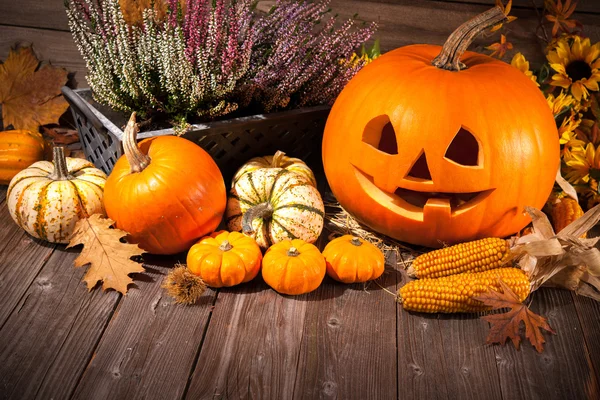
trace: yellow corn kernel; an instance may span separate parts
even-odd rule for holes
[[[507,268],[499,268],[476,273],[470,272],[438,278],[429,278],[411,281],[401,288],[398,293],[400,301],[405,310],[435,313],[478,312],[487,310],[490,308],[473,298],[486,293],[490,288],[498,291],[500,287],[500,279],[518,296],[520,301],[524,301],[530,291],[530,283],[524,272],[516,268],[509,267]]]
[[[507,243],[504,239],[494,238],[485,238],[448,247],[426,253],[419,256],[414,259],[411,266],[407,269],[408,275],[414,278],[437,278],[467,272],[479,272],[504,266],[508,262],[509,248]]]
[[[557,195],[554,201],[551,202],[551,207],[550,214],[555,232],[558,233],[568,225],[577,219],[581,217],[584,213],[578,202],[573,198],[563,195],[564,196]],[[584,238],[588,235],[584,234],[580,237]]]

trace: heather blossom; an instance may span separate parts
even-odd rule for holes
[[[279,0],[267,14],[254,10],[254,0],[155,0],[160,5],[143,9],[141,22],[134,19],[122,8],[126,1],[112,0],[67,0],[67,13],[72,34],[87,64],[89,73],[87,79],[97,100],[118,110],[127,112],[134,111],[146,116],[161,112],[173,117],[187,117],[195,115],[206,118],[221,116],[241,108],[268,111],[292,107],[331,103],[347,82],[365,63],[338,62],[351,59],[355,50],[371,36],[375,28],[374,24],[359,28],[353,19],[339,25],[334,16],[329,16],[329,0],[314,3]]]

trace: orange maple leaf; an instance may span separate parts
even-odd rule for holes
[[[491,289],[487,292],[473,299],[480,301],[489,306],[494,310],[507,308],[511,309],[504,313],[482,316],[481,318],[491,323],[490,333],[487,338],[487,344],[497,343],[504,344],[509,337],[518,350],[521,341],[520,330],[522,321],[525,326],[525,336],[536,349],[538,352],[542,352],[545,341],[541,329],[543,329],[553,334],[555,334],[545,318],[534,313],[525,305],[519,301],[518,297],[504,282],[500,280],[501,293]]]
[[[501,34],[500,42],[491,44],[490,46],[484,47],[488,50],[491,50],[490,57],[496,57],[502,59],[505,55],[507,51],[513,49],[512,43],[506,41],[506,36],[503,34]]]
[[[119,4],[121,9],[122,14],[127,24],[141,26],[144,20],[143,15],[144,11],[148,9],[153,9],[155,13],[155,18],[158,23],[163,23],[170,11],[167,0],[119,0]],[[179,6],[184,14],[186,9],[187,3],[185,0],[179,0]]]
[[[577,5],[576,1],[572,2],[571,0],[565,0],[564,5],[561,0],[557,0],[557,3],[553,0],[545,0],[545,7],[548,13],[545,17],[548,21],[553,22],[552,35],[555,38],[560,30],[566,33],[570,33],[574,28],[582,26],[580,22],[569,18],[575,10]]]
[[[502,10],[507,17],[507,20],[504,22],[496,25],[490,29],[490,32],[494,32],[500,29],[506,22],[506,24],[511,22],[517,19],[517,17],[513,16],[509,16],[512,6],[512,0],[509,0],[506,5],[505,7],[502,0],[496,0],[495,3],[496,6],[502,9]]]
[[[59,118],[68,109],[68,104],[61,94],[61,87],[67,83],[67,70],[49,65],[44,65],[38,69],[40,63],[34,54],[31,46],[15,50],[11,50],[7,59],[0,67],[0,103],[2,107],[2,115],[5,126],[13,125],[15,129],[23,129],[38,133],[39,126],[51,123],[57,123]]]

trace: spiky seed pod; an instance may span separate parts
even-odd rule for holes
[[[398,301],[402,303],[405,310],[433,313],[479,312],[488,310],[490,308],[474,298],[483,294],[491,289],[498,291],[500,287],[500,279],[518,296],[520,301],[524,301],[530,292],[530,283],[524,272],[519,269],[510,267],[508,268],[500,268],[476,273],[470,272],[434,279],[423,279],[412,281],[401,288],[398,293]]]
[[[466,272],[480,272],[504,266],[509,262],[509,247],[506,240],[497,238],[486,238],[444,248],[423,254],[414,259],[411,266],[407,270],[408,275],[415,278],[436,278]]]
[[[206,286],[201,278],[193,274],[184,265],[179,265],[168,274],[163,283],[162,287],[166,289],[168,294],[175,299],[176,303],[187,304],[194,304],[206,290]]]

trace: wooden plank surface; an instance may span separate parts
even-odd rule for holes
[[[87,69],[83,60],[73,40],[70,32],[52,31],[48,30],[0,25],[0,60],[5,60],[9,53],[10,49],[18,45],[28,45],[32,44],[35,52],[39,59],[45,62],[49,62],[55,66],[66,68],[70,75],[70,85],[82,87],[88,87],[85,77]]]
[[[422,0],[417,2],[410,0],[396,0],[388,2],[353,0],[332,0],[331,7],[344,19],[358,14],[360,19],[379,22],[379,29],[375,36],[381,39],[382,50],[386,51],[409,44],[419,43],[442,44],[449,34],[464,21],[486,9],[489,5],[473,3],[487,3],[493,0],[467,1],[463,2]],[[74,74],[72,85],[82,87],[89,86],[85,80],[86,68],[67,28],[62,1],[38,2],[34,0],[25,0],[25,5],[16,6],[12,0],[0,0],[0,59],[5,59],[11,46],[19,43],[26,44],[32,43],[41,59],[50,61],[55,65],[64,67]],[[537,66],[544,61],[543,47],[535,36],[535,32],[538,22],[536,13],[532,9],[516,7],[513,14],[520,19],[510,24],[508,37],[515,47],[513,52],[520,51]],[[600,40],[600,16],[587,13],[577,13],[573,16],[586,26],[586,33],[594,42]],[[498,40],[496,36],[476,40],[473,50],[487,52],[482,47]],[[582,10],[599,11],[600,3],[594,0],[581,0]],[[263,1],[259,7],[267,10],[272,2]],[[505,60],[509,61],[513,53],[509,53]]]
[[[9,188],[5,185],[0,185],[0,207],[4,207],[5,205],[4,203],[6,199],[7,188]]]
[[[29,235],[14,223],[9,214],[6,202],[1,202],[0,207],[0,290],[3,294],[2,307],[0,307],[0,327],[2,327],[13,310],[19,303],[31,284],[54,250],[55,246],[51,244],[38,240]],[[1,193],[6,193],[3,189]]]
[[[471,399],[476,400],[481,399],[485,393],[485,400],[502,399],[502,394],[496,364],[494,348],[485,344],[487,335],[489,331],[489,324],[475,315],[466,314],[450,315],[441,314],[438,320],[445,362],[447,367],[447,388],[450,399]]]
[[[408,312],[398,305],[397,312],[397,351],[398,363],[397,378],[399,393],[399,399],[449,399],[448,389],[451,385],[448,372],[451,367],[446,361],[442,339],[443,332],[440,327],[437,315]],[[407,274],[403,273],[398,282],[398,288],[402,287],[408,280]]]
[[[20,0],[17,2],[13,0],[0,0],[0,25],[6,24],[7,25],[69,31],[67,17],[64,5],[64,1],[56,0],[46,0],[42,1],[36,0]]]
[[[520,351],[516,351],[510,343],[503,347],[494,345],[503,399],[582,399],[598,397],[587,397],[588,387],[598,387],[594,372],[587,356],[588,352],[572,297],[570,292],[556,289],[541,289],[535,293],[530,308],[535,312],[547,318],[552,328],[556,331],[557,335],[545,334],[546,341],[544,353],[540,354],[527,342],[522,344]],[[600,354],[596,353],[589,358],[597,358]]]
[[[462,23],[489,7],[484,5],[448,2],[436,2],[434,7],[431,2],[416,2],[409,0],[396,0],[394,4],[355,0],[332,0],[331,7],[345,18],[352,17],[356,12],[361,20],[378,22],[379,27],[375,37],[380,37],[382,50],[387,51],[399,47],[411,44],[422,43],[442,45],[450,33]],[[505,61],[509,61],[514,53],[518,51],[523,53],[533,64],[538,65],[545,61],[543,46],[537,38],[535,32],[538,25],[538,18],[534,10],[522,9],[516,9],[511,13],[519,18],[507,26],[509,31],[507,38],[514,46],[514,50],[506,54]],[[575,15],[586,28],[586,33],[594,43],[600,40],[600,19],[599,15],[583,14]],[[479,37],[469,49],[489,54],[483,47],[499,40],[499,33],[488,37]]]
[[[573,294],[574,302],[582,329],[582,331],[588,351],[588,360],[593,366],[596,378],[596,386],[592,379],[587,380],[586,393],[589,399],[600,398],[600,387],[597,385],[600,381],[600,303],[592,299],[585,297]]]
[[[394,296],[399,274],[395,268],[396,260],[395,255],[390,255],[384,274],[376,283],[345,285],[327,277],[320,288],[306,296],[307,307],[302,336],[300,354],[294,387],[294,399],[389,399],[398,397],[396,377],[397,369],[396,346],[396,304]],[[389,290],[392,294],[385,291],[381,287]]]
[[[11,0],[0,0],[0,25],[6,25],[57,30],[68,31],[68,23],[63,1],[54,0],[50,1],[24,0],[20,0],[18,4]],[[443,0],[439,1],[427,0],[411,1],[432,9],[436,9],[441,3],[462,3],[489,6],[495,4],[495,0]],[[579,13],[600,13],[600,3],[596,0],[579,0],[576,13],[574,18],[579,18]],[[542,6],[543,0],[513,0],[513,8],[520,8],[531,9],[535,2],[539,8]],[[408,4],[402,0],[371,0],[369,3]],[[343,10],[336,9],[336,13]],[[407,14],[404,18],[411,18]],[[372,5],[376,8],[376,4]]]
[[[600,3],[596,0],[579,0],[577,4],[577,11],[583,13],[600,13]],[[544,0],[512,0],[513,8],[526,8],[533,9],[534,5],[540,10],[544,3]],[[496,0],[435,0],[435,2],[457,3],[478,4],[484,5],[489,7],[496,4]],[[400,0],[368,0],[374,3],[385,3],[396,4]],[[433,0],[418,0],[415,2],[427,2]],[[505,5],[508,0],[502,0]]]
[[[119,298],[115,292],[104,293],[97,289],[89,293],[85,285],[81,280],[85,270],[73,267],[73,262],[78,252],[72,250],[66,251],[61,249],[54,252],[27,292],[0,331],[0,398],[21,399],[37,397],[46,399],[53,398],[68,398],[87,364]],[[25,267],[13,263],[11,267]]]
[[[161,266],[146,266],[147,272],[142,275],[137,275],[135,288],[131,289],[122,301],[97,348],[96,353],[83,375],[75,393],[74,399],[144,398],[165,400],[182,398],[187,382],[209,318],[216,293],[209,289],[195,306],[184,306],[175,304],[171,298],[166,295],[161,287],[162,282],[169,269]],[[171,264],[175,261],[171,259],[166,262]]]
[[[220,290],[193,375],[185,399],[201,399],[222,398],[291,399],[294,391],[294,384],[297,370],[305,316],[308,305],[308,295],[294,296],[281,296],[265,284],[260,276],[253,281],[247,284],[232,288]]]

